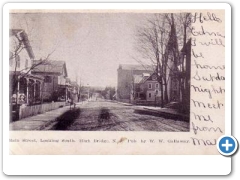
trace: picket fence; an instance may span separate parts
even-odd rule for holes
[[[45,112],[53,110],[58,108],[61,107],[65,106],[66,103],[64,102],[54,102],[50,103],[44,104],[29,106],[20,106],[19,113],[19,119],[25,118],[31,116],[33,116],[39,114],[45,113]]]

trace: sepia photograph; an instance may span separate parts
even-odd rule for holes
[[[145,131],[170,132],[190,132],[190,91],[191,59],[191,13],[186,12],[180,13],[93,13],[23,12],[12,12],[10,14],[9,31],[9,66],[10,90],[9,94],[10,118],[9,123],[11,131],[27,131],[31,130],[44,131]]]
[[[222,156],[221,149],[230,152],[232,141],[222,141],[231,131],[231,8],[227,3],[170,3],[47,3],[9,3],[3,7],[3,67],[3,122],[5,174],[45,174],[68,174],[72,175],[101,174],[149,174],[172,174],[225,174],[229,173],[231,159]],[[70,169],[62,164],[71,164]],[[218,168],[212,168],[220,164],[225,164]]]
[[[35,9],[18,9],[14,8],[8,11],[7,25],[5,29],[5,38],[9,46],[5,47],[5,58],[9,58],[9,63],[5,63],[4,71],[7,91],[4,95],[6,104],[5,111],[7,119],[4,123],[9,134],[9,154],[42,155],[135,155],[186,155],[219,154],[216,145],[219,139],[225,132],[225,97],[225,56],[228,56],[225,46],[229,48],[229,44],[225,39],[225,10],[204,9],[200,11],[193,9],[169,10],[141,9],[137,10],[123,9],[98,9],[92,10],[88,9]]]

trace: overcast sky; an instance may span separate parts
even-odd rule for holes
[[[134,45],[134,36],[136,32],[137,26],[140,26],[146,18],[146,14],[120,13],[100,13],[96,14],[84,13],[33,13],[29,14],[12,14],[10,17],[10,28],[23,29],[28,33],[35,56],[35,59],[45,58],[50,53],[54,51],[49,60],[62,60],[66,62],[68,74],[72,80],[76,80],[77,75],[85,85],[88,84],[91,86],[108,86],[106,85],[116,86],[117,82],[117,68],[120,63],[134,64],[138,63],[130,57],[136,55]]]

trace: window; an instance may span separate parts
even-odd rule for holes
[[[158,90],[156,90],[156,96],[158,94]]]
[[[52,81],[52,77],[50,76],[45,76],[44,82],[47,83],[51,83]]]
[[[157,89],[159,88],[159,84],[157,82],[155,85],[156,90]]]
[[[151,93],[149,93],[149,98],[151,98]]]
[[[148,85],[148,89],[152,89],[152,84],[150,82]]]

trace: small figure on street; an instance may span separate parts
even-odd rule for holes
[[[73,99],[72,97],[70,100],[70,111],[72,108],[71,109],[72,105],[74,110],[76,106],[76,104]]]

